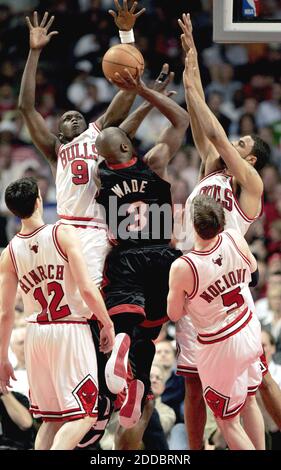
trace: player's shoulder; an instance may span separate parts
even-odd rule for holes
[[[189,255],[182,255],[173,262],[171,266],[171,270],[172,270],[174,274],[185,274],[187,270],[191,269],[190,268],[189,257]]]
[[[7,247],[3,249],[0,256],[0,271],[14,271],[14,266],[12,261],[10,252],[9,247]]]
[[[60,223],[53,226],[57,233],[57,235],[64,237],[70,236],[71,237],[76,236],[76,231],[75,227],[69,224],[64,224]]]

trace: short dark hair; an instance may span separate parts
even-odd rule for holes
[[[201,194],[196,196],[193,201],[193,219],[194,227],[199,236],[204,240],[208,240],[213,238],[224,229],[225,221],[225,216],[223,206],[208,195]]]
[[[254,140],[254,144],[252,150],[252,154],[257,157],[257,162],[256,160],[255,167],[258,172],[259,171],[269,162],[271,151],[270,146],[262,139],[257,135],[255,134],[251,134],[251,138]]]
[[[11,212],[22,219],[29,218],[33,214],[36,200],[38,198],[39,194],[38,186],[36,180],[32,177],[24,177],[13,182],[6,188],[5,195],[5,201],[6,205]]]

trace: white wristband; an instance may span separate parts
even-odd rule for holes
[[[128,31],[119,30],[119,34],[121,42],[122,43],[134,43],[135,41],[133,29],[132,29]]]

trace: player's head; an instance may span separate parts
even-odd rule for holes
[[[225,219],[224,210],[222,205],[209,196],[201,194],[195,197],[193,201],[193,222],[195,230],[201,239],[208,240],[214,238],[217,234],[223,231],[225,223]]]
[[[62,143],[66,143],[72,141],[76,137],[86,130],[87,126],[86,122],[84,118],[80,112],[72,110],[66,112],[60,117],[59,124],[59,138]]]
[[[132,143],[125,132],[121,129],[117,127],[110,127],[101,131],[97,138],[95,143],[98,153],[103,157],[110,163],[115,163],[128,160],[132,157],[133,147]]]
[[[13,182],[6,188],[5,195],[5,202],[7,207],[13,214],[22,219],[26,219],[32,216],[34,212],[38,209],[41,215],[43,211],[42,206],[42,200],[38,186],[35,179],[31,177],[24,177]]]
[[[258,172],[262,169],[268,161],[270,156],[270,149],[269,145],[256,134],[251,134],[240,138],[240,139],[231,143],[236,149],[242,158],[249,162]]]

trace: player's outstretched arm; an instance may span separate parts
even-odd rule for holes
[[[12,330],[14,325],[15,311],[15,303],[18,281],[17,276],[12,263],[8,249],[6,248],[2,253],[0,261],[0,283],[1,287],[0,294],[0,392],[4,394],[9,392],[8,388],[12,387],[10,382],[11,378],[16,380],[13,368],[9,361],[8,352]]]
[[[120,91],[116,95],[106,111],[96,122],[97,126],[101,129],[113,126],[119,126],[127,117],[135,98],[136,94],[133,92],[128,92]],[[122,43],[134,44],[134,39],[133,28],[138,17],[142,15],[145,11],[145,8],[135,13],[138,2],[134,2],[130,10],[128,7],[127,0],[123,0],[123,5],[121,6],[118,0],[113,0],[116,8],[116,13],[113,9],[108,11],[113,17],[119,31],[120,38]]]
[[[89,308],[89,318],[94,314],[96,318],[100,321],[103,326],[100,335],[101,342],[100,347],[102,352],[107,353],[111,351],[113,347],[115,338],[113,322],[111,320],[106,309],[103,299],[98,288],[90,278],[87,266],[82,254],[82,249],[80,241],[75,232],[75,228],[71,226],[67,226],[59,225],[58,237],[61,248],[65,253],[68,259],[70,269],[75,282],[83,299]]]
[[[140,78],[139,73],[136,78],[133,78],[128,69],[125,69],[125,75],[122,77],[119,73],[115,73],[115,83],[122,88],[129,90],[135,90],[135,92],[149,102],[168,118],[171,123],[161,134],[155,146],[145,155],[144,159],[153,171],[154,171],[162,178],[167,179],[167,166],[170,160],[181,145],[187,128],[189,124],[189,116],[187,112],[169,98],[160,93],[148,88]]]
[[[132,113],[125,119],[119,127],[122,128],[131,139],[134,137],[138,129],[142,122],[148,114],[153,107],[153,105],[149,102],[145,101]],[[161,93],[169,97],[175,94],[175,91],[167,91],[166,89],[168,85],[172,82],[174,77],[174,73],[169,71],[169,64],[164,64],[160,73],[153,85],[152,89]]]
[[[213,162],[219,158],[219,154],[208,138],[204,133],[199,121],[198,120],[195,112],[188,99],[187,93],[185,93],[187,108],[190,115],[190,121],[193,138],[196,148],[200,156],[201,160],[205,163],[208,158],[208,167],[210,167],[211,160]],[[188,54],[189,50],[192,49],[194,53],[194,61],[193,65],[194,69],[194,84],[201,98],[205,101],[205,97],[201,79],[200,71],[198,61],[198,55],[194,41],[192,23],[189,14],[183,14],[181,19],[177,19],[183,34],[181,36],[182,47],[185,54]],[[210,172],[214,170],[213,166],[209,171]],[[206,177],[206,174],[201,175]]]
[[[185,62],[184,81],[186,91],[187,89],[188,99],[193,107],[199,122],[204,132],[213,144],[225,163],[228,169],[238,182],[244,188],[244,193],[256,200],[260,197],[263,191],[263,184],[261,179],[257,172],[247,161],[242,158],[228,139],[226,133],[205,102],[198,93],[194,83],[193,56],[192,48],[189,52]]]
[[[59,144],[58,138],[50,132],[43,118],[35,108],[36,75],[39,58],[42,50],[49,42],[54,35],[59,33],[56,31],[48,32],[54,20],[54,15],[49,20],[47,11],[39,25],[37,12],[33,13],[33,25],[30,19],[26,16],[26,20],[29,30],[29,35],[30,49],[28,58],[25,67],[21,82],[18,106],[22,114],[31,136],[33,142],[37,147],[54,167],[57,161],[56,148]]]
[[[169,279],[169,290],[167,304],[167,313],[171,321],[175,322],[185,315],[184,306],[187,292],[186,291],[186,286],[192,290],[191,288],[194,283],[193,275],[189,266],[184,260],[178,258],[172,265],[170,270]]]

